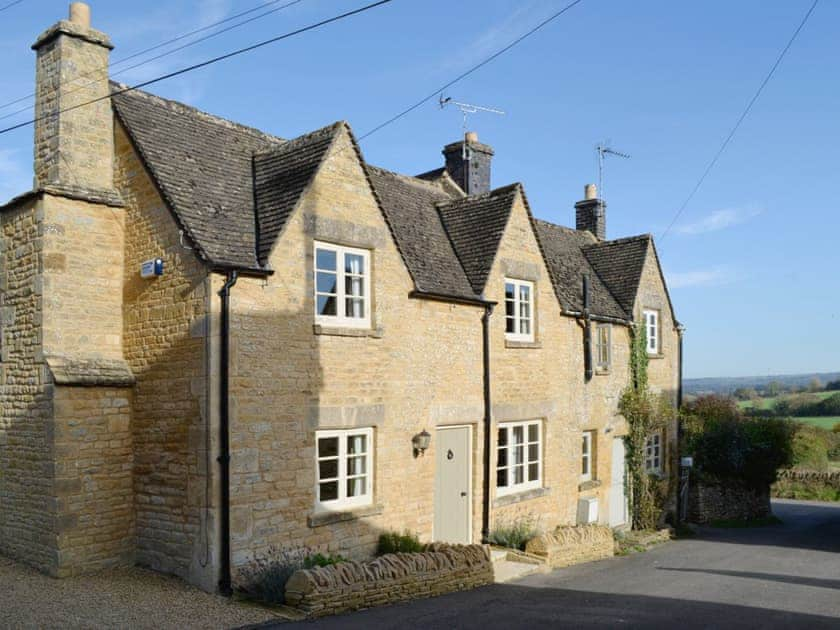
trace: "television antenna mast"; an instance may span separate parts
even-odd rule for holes
[[[598,156],[598,194],[599,198],[604,199],[603,188],[603,182],[604,160],[606,155],[612,155],[626,159],[630,159],[630,155],[613,149],[607,146],[605,142],[601,142],[596,145],[596,149]]]
[[[456,101],[450,97],[446,97],[441,93],[439,100],[439,105],[442,110],[449,105],[457,106],[463,115],[462,125],[463,134],[467,134],[468,129],[467,123],[469,115],[481,112],[499,115],[505,115],[505,111],[495,108],[487,107],[473,104]],[[463,149],[466,154],[466,142]]]

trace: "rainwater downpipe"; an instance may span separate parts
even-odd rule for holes
[[[583,307],[584,329],[583,333],[584,339],[584,362],[585,382],[589,382],[593,376],[591,330],[590,297],[590,287],[588,274],[583,274],[582,282],[583,300]]]
[[[490,491],[491,469],[491,446],[492,424],[491,394],[490,343],[490,320],[493,310],[493,304],[486,304],[482,319],[482,343],[484,408],[483,431],[484,442],[483,453],[482,541],[488,544],[490,533]]]
[[[238,278],[238,272],[230,269],[227,273],[226,281],[218,293],[221,300],[220,335],[220,398],[219,402],[220,418],[220,438],[219,454],[221,495],[220,508],[220,537],[221,537],[219,590],[222,595],[230,596],[232,592],[230,537],[230,459],[229,400],[229,357],[230,327],[230,293]]]

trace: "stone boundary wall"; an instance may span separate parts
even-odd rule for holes
[[[494,576],[489,547],[481,545],[446,545],[434,544],[424,552],[387,554],[368,562],[344,562],[331,566],[300,570],[294,573],[286,585],[286,603],[299,609],[313,617],[317,617],[413,599],[436,596],[455,591],[466,590],[493,583]]]
[[[612,531],[609,527],[598,525],[582,525],[580,526],[560,526],[550,533],[542,534],[530,540],[526,546],[526,552],[546,558],[548,565],[552,568],[558,568],[608,558],[614,555],[614,539]]]
[[[840,471],[828,472],[786,470],[779,473],[777,482],[771,488],[771,496],[779,498],[804,498],[810,496],[819,500],[831,500],[840,501]]]
[[[840,488],[840,471],[828,472],[805,471],[793,470],[787,470],[779,472],[778,481],[818,482],[834,487]]]
[[[708,523],[720,520],[753,520],[767,517],[771,515],[770,497],[770,490],[769,486],[761,488],[751,488],[735,482],[724,481],[718,482],[697,481],[690,486],[689,494],[688,521],[696,523]]]

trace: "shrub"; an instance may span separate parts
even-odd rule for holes
[[[828,467],[829,438],[832,437],[828,431],[815,426],[803,423],[797,423],[793,443],[794,465],[799,468],[817,471],[826,471]]]
[[[240,585],[238,589],[241,594],[249,598],[271,604],[285,604],[285,586],[290,577],[298,570],[331,565],[346,561],[341,555],[314,553],[307,547],[291,548],[270,547],[264,555],[255,555],[251,564],[240,570]]]
[[[832,431],[835,433],[836,433],[840,434],[840,422],[834,424]]]
[[[767,486],[775,481],[778,469],[790,467],[794,461],[792,444],[795,424],[779,418],[745,417],[736,406],[734,400],[718,396],[705,396],[683,407],[684,450],[694,456],[696,473],[718,478],[739,480],[751,486]]]
[[[831,381],[826,384],[825,390],[828,391],[840,391],[840,379],[832,381]]]
[[[420,542],[418,536],[406,530],[402,535],[396,532],[390,532],[381,534],[379,538],[377,550],[377,555],[381,555],[400,552],[409,553],[422,552],[426,547]]]
[[[528,541],[540,534],[540,529],[538,525],[538,519],[531,514],[517,516],[509,521],[500,521],[490,533],[488,538],[488,542],[500,546],[524,551]]]

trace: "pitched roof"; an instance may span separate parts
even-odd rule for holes
[[[475,300],[480,296],[473,289],[450,241],[435,206],[436,203],[448,201],[451,197],[442,186],[420,180],[416,178],[397,174],[378,167],[366,165],[368,176],[381,202],[382,207],[401,253],[419,291]]]
[[[585,273],[590,277],[590,311],[595,315],[626,319],[626,314],[606,285],[584,255],[584,249],[596,243],[596,238],[586,231],[580,231],[535,219],[536,234],[545,254],[546,262],[556,293],[564,310],[574,312],[583,312],[583,302],[582,278]]]
[[[190,107],[137,90],[133,90],[113,96],[112,100],[115,111],[127,130],[160,191],[202,257],[213,265],[258,268],[255,237],[252,157],[254,153],[282,145],[283,140],[256,130],[215,117]]]
[[[483,291],[503,234],[512,210],[514,201],[520,189],[520,184],[513,184],[479,195],[475,195],[438,203],[438,210],[444,226],[475,293],[480,295]]]
[[[586,258],[613,294],[627,315],[631,317],[649,245],[652,239],[650,234],[594,243],[582,249]]]
[[[261,265],[266,265],[271,249],[304,191],[316,173],[336,135],[344,123],[336,123],[253,156],[254,199],[257,239],[256,243],[258,260]]]

